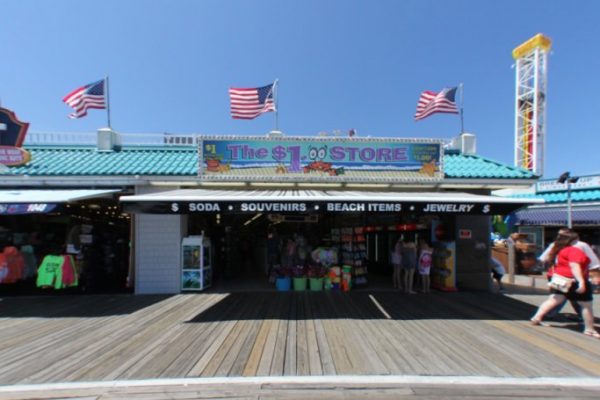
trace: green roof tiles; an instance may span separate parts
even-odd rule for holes
[[[93,146],[28,146],[27,150],[31,153],[31,160],[27,165],[12,167],[5,174],[18,175],[43,176],[122,176],[135,175],[174,176],[193,176],[197,174],[198,161],[197,156],[197,149],[193,147],[139,146],[128,146],[117,152],[100,152]],[[475,155],[466,155],[454,152],[447,152],[444,157],[445,179],[536,179],[532,172],[510,166]]]

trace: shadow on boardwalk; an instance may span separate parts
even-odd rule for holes
[[[0,317],[21,318],[37,317],[42,318],[62,318],[103,317],[119,315],[128,315],[165,300],[172,296],[166,295],[147,295],[139,296],[127,294],[119,295],[80,295],[34,296],[14,296],[2,298],[0,304]]]
[[[232,293],[218,303],[187,321],[200,323],[205,322],[268,319],[277,319],[281,320],[332,319],[375,320],[381,319],[404,320],[425,320],[429,319],[470,320],[486,319],[501,320],[526,320],[534,313],[535,307],[530,304],[501,295],[485,293],[437,293],[413,295],[407,295],[392,291],[357,291],[348,293],[332,292],[268,292]]]

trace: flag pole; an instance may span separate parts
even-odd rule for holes
[[[275,131],[279,131],[279,127],[278,108],[279,110],[278,103],[278,80],[277,78],[274,82],[273,87],[273,95],[275,103]]]
[[[463,83],[461,83],[459,84],[460,94],[460,117],[461,129],[460,134],[464,133],[464,123],[463,108],[464,90]]]
[[[105,75],[105,84],[106,102],[107,116],[108,128],[111,128],[110,113],[110,106],[109,87],[109,79],[108,75]]]

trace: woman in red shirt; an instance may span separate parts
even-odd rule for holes
[[[554,273],[575,280],[568,293],[564,293],[557,290],[551,289],[551,293],[548,299],[540,305],[535,315],[531,318],[531,322],[535,325],[543,325],[542,320],[545,315],[553,308],[565,301],[565,298],[569,300],[575,301],[582,307],[582,315],[585,327],[584,332],[585,335],[600,339],[600,334],[595,330],[593,313],[592,308],[592,288],[589,279],[589,271],[588,267],[590,260],[583,251],[572,245],[578,238],[578,234],[572,232],[559,232],[553,248],[548,258],[555,261]]]

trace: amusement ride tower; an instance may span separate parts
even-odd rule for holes
[[[549,51],[551,47],[551,40],[542,34],[538,34],[513,50],[512,55],[516,62],[515,139],[515,166],[526,169],[539,176],[543,176],[546,130],[546,100],[547,78],[547,60]]]

